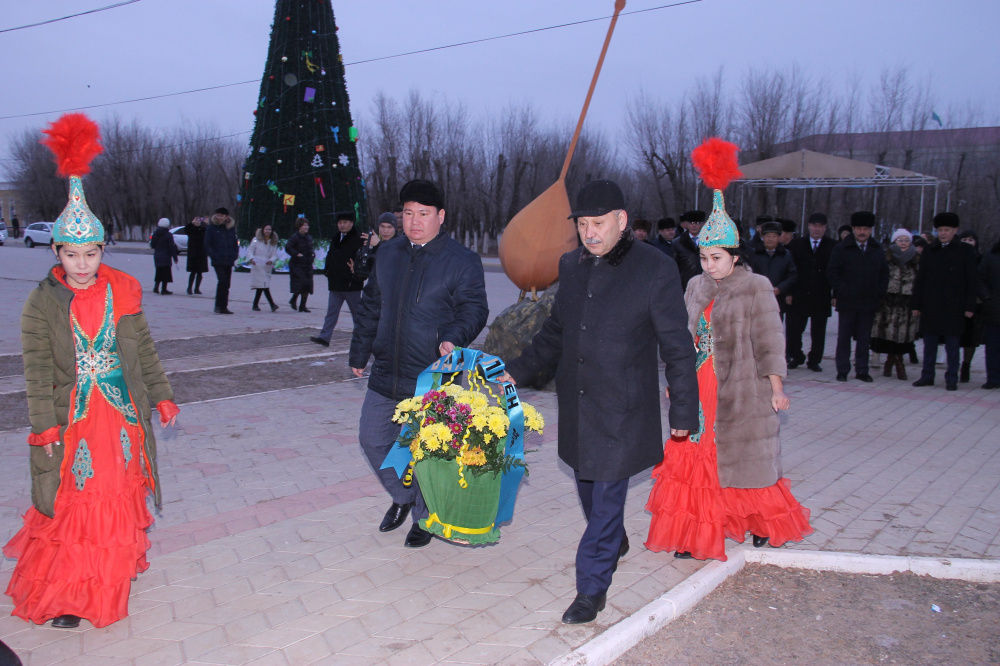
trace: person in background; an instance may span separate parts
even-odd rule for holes
[[[285,245],[285,251],[289,256],[289,269],[291,298],[289,303],[293,311],[310,312],[306,306],[308,296],[313,293],[314,284],[313,279],[313,263],[315,256],[312,238],[309,234],[309,220],[303,215],[299,215],[294,222],[294,232]]]
[[[252,307],[252,311],[260,311],[259,303],[262,295],[266,296],[272,312],[278,309],[270,293],[269,286],[278,249],[278,238],[270,224],[265,224],[262,228],[258,229],[248,248],[247,258],[251,266],[251,282],[250,287],[256,291]]]
[[[14,216],[11,221],[13,236],[14,239],[18,239],[20,234],[20,223],[18,217]]]
[[[235,222],[226,208],[220,206],[210,218],[208,227],[205,233],[205,249],[217,276],[217,283],[215,299],[215,314],[234,314],[228,308],[229,294],[233,268],[239,254],[239,245],[235,228]]]
[[[795,237],[797,228],[795,222],[789,219],[779,219],[782,228],[782,232],[779,241],[780,245],[787,247]]]
[[[868,383],[874,380],[869,374],[871,330],[874,319],[888,286],[889,274],[885,253],[871,238],[876,216],[864,210],[852,214],[850,219],[853,236],[842,241],[833,248],[828,267],[828,278],[832,287],[838,316],[838,333],[836,353],[837,381],[847,381],[850,368],[852,338],[856,341],[855,354],[855,378]]]
[[[672,258],[674,257],[672,243],[675,237],[676,231],[676,223],[673,218],[668,217],[660,219],[657,223],[657,228],[658,232],[656,238],[652,241],[655,246]]]
[[[755,232],[748,244],[748,252],[753,253],[754,251],[763,247],[762,228],[765,223],[774,222],[774,218],[768,215],[760,215],[756,217],[754,222]]]
[[[383,242],[396,238],[396,219],[394,214],[389,211],[380,215],[378,219],[377,233],[361,235],[363,244],[354,261],[354,274],[357,279],[362,281],[367,280],[373,269],[377,253]]]
[[[976,253],[971,246],[955,239],[961,221],[956,213],[944,212],[935,216],[933,222],[938,238],[922,253],[911,300],[912,313],[921,318],[921,335],[924,341],[922,373],[919,379],[912,384],[916,387],[933,386],[935,377],[935,366],[938,347],[943,342],[946,350],[947,364],[945,375],[946,391],[956,391],[959,377],[959,358],[962,336],[965,331],[966,321],[974,316],[979,290]]]
[[[797,277],[797,270],[793,257],[786,247],[780,243],[782,231],[782,224],[776,221],[763,223],[761,230],[762,246],[754,250],[750,258],[750,267],[754,273],[765,276],[771,283],[774,295],[779,305],[780,318],[783,318],[787,307],[786,298],[796,283]]]
[[[891,244],[887,252],[889,279],[886,295],[873,323],[871,348],[874,353],[886,355],[882,376],[891,377],[894,367],[899,380],[907,380],[904,357],[915,350],[914,342],[919,333],[919,317],[913,317],[910,302],[920,257],[911,241],[912,235],[907,229],[898,229],[892,234]]]
[[[843,241],[852,236],[853,234],[852,227],[846,223],[845,225],[841,225],[838,229],[838,233],[839,241]]]
[[[396,219],[396,234],[404,234],[403,220],[404,218],[403,207],[398,205],[392,211]]]
[[[986,383],[982,384],[983,389],[1000,389],[1000,241],[998,241],[980,263],[980,276],[983,300],[982,313],[985,326],[986,370],[987,374]]]
[[[355,226],[353,215],[348,213],[342,213],[337,216],[338,233],[331,241],[325,261],[324,273],[327,277],[329,293],[327,310],[322,328],[318,336],[310,337],[310,342],[328,347],[342,307],[346,301],[352,318],[356,316],[364,281],[354,276],[354,260],[358,252],[362,247],[363,242]]]
[[[682,288],[686,289],[688,282],[696,275],[700,274],[702,269],[700,263],[698,251],[698,237],[706,219],[706,214],[699,210],[692,210],[684,213],[680,219],[685,229],[673,242],[674,257],[681,275]]]
[[[960,342],[963,352],[959,378],[959,383],[966,383],[970,381],[971,363],[977,348],[984,342],[985,330],[985,322],[981,314],[981,303],[977,302],[972,317],[965,320],[965,328]],[[966,229],[961,231],[956,235],[956,239],[972,247],[975,255],[977,272],[984,256],[979,253],[978,236],[974,230]]]
[[[652,228],[651,222],[643,218],[637,218],[633,223],[633,234],[636,240],[642,242],[651,243],[650,239],[649,239]]]
[[[172,265],[178,262],[179,251],[172,235],[169,230],[170,226],[170,220],[166,218],[160,218],[150,240],[150,247],[154,250],[155,282],[153,292],[163,295],[169,295],[173,293],[167,289],[167,285],[172,282]]]
[[[830,256],[837,242],[827,236],[828,222],[824,213],[815,213],[810,216],[807,226],[809,237],[794,239],[788,247],[796,264],[798,276],[786,299],[787,309],[786,321],[787,325],[786,356],[789,369],[794,369],[804,362],[811,371],[822,372],[821,363],[824,355],[827,323],[831,315],[832,295],[827,273]],[[811,346],[808,356],[804,355],[802,339],[808,320],[811,324],[810,329]]]
[[[191,222],[185,225],[184,232],[188,239],[188,243],[186,263],[186,269],[189,274],[187,289],[187,295],[202,294],[200,287],[204,273],[208,272],[208,258],[205,247],[206,217],[193,217]]]
[[[919,255],[929,245],[922,235],[917,235],[913,237],[912,243],[916,250]]]

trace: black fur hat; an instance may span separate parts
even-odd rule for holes
[[[414,202],[426,206],[432,206],[440,210],[445,209],[444,199],[442,194],[438,187],[433,183],[427,180],[418,179],[407,182],[400,191],[400,203]]]
[[[874,228],[876,219],[874,214],[868,211],[859,211],[852,214],[850,220],[850,225],[852,228],[857,227],[863,227]]]
[[[699,210],[691,210],[683,213],[680,218],[680,222],[690,222],[701,223],[706,221],[707,217],[706,212]]]
[[[828,221],[827,216],[823,213],[816,212],[811,215],[808,221],[809,224],[820,224],[827,225]]]
[[[960,226],[959,216],[957,214],[950,212],[943,212],[938,214],[934,217],[933,224],[934,228],[945,226],[956,228]]]
[[[779,219],[783,232],[788,233],[794,233],[797,227],[796,223],[792,220],[786,219]]]
[[[676,228],[676,223],[674,219],[670,217],[663,218],[657,221],[657,226],[658,230],[662,230],[667,229]]]

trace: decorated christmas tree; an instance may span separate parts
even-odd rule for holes
[[[361,228],[367,227],[364,184],[358,162],[356,130],[351,117],[343,63],[330,0],[277,0],[266,64],[260,86],[255,123],[239,192],[238,231],[241,238],[250,238],[257,228],[269,223],[282,239],[290,237],[296,216],[305,215],[311,223],[310,232],[316,238],[330,238],[336,229],[336,215],[351,212]]]

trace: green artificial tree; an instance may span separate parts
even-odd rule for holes
[[[251,238],[256,229],[270,223],[280,238],[287,239],[299,214],[310,220],[310,233],[317,238],[330,238],[336,230],[336,216],[344,212],[354,215],[359,228],[368,228],[364,185],[358,161],[357,132],[352,122],[343,64],[331,0],[277,0],[266,63],[260,87],[255,123],[238,198],[238,232],[241,238]]]

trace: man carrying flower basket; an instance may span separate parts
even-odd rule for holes
[[[433,362],[458,347],[467,347],[485,327],[488,315],[484,273],[480,257],[440,231],[445,218],[444,199],[438,187],[426,180],[413,180],[404,185],[399,195],[403,208],[403,236],[385,241],[360,301],[351,342],[349,364],[355,376],[360,377],[371,356],[375,355],[360,418],[359,438],[362,449],[393,502],[378,528],[384,532],[398,528],[412,511],[413,524],[403,544],[408,547],[427,546],[433,536],[417,523],[428,514],[416,480],[407,488],[393,469],[379,469],[400,433],[400,426],[392,421],[398,402],[414,396],[418,375]]]
[[[658,347],[670,390],[669,422],[672,436],[683,437],[699,425],[695,348],[689,330],[676,262],[647,244],[635,243],[628,225],[623,193],[614,182],[593,180],[580,190],[573,214],[583,246],[562,256],[559,267],[559,288],[550,316],[520,357],[509,362],[503,380],[527,379],[555,366],[559,414],[558,456],[574,469],[578,492],[587,522],[576,556],[577,597],[562,617],[564,623],[592,622],[604,607],[614,571],[629,547],[624,528],[624,508],[629,477],[662,461],[663,449],[656,353]]]

